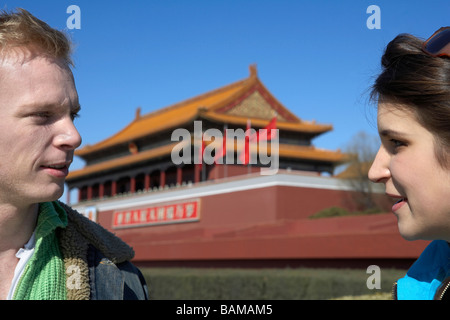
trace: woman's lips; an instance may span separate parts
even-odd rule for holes
[[[395,193],[395,194],[387,192],[386,191],[386,195],[391,198],[395,200],[397,200],[396,201],[392,207],[392,212],[394,213],[397,211],[406,204],[407,204],[408,200],[407,198],[402,196],[402,195]]]
[[[403,199],[399,199],[392,207],[392,211],[395,213],[397,211],[406,204],[407,204],[407,198],[401,198]]]

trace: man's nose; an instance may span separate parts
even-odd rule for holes
[[[61,122],[59,131],[55,138],[55,144],[60,148],[68,150],[73,150],[77,148],[81,145],[82,139],[71,118],[66,116]]]

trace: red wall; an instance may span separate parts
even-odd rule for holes
[[[350,193],[343,191],[276,186],[203,197],[200,203],[200,221],[183,223],[119,229],[112,229],[113,211],[98,213],[98,222],[115,233],[133,247],[136,252],[135,260],[142,263],[154,261],[175,261],[250,260],[269,260],[286,259],[297,260],[320,259],[416,259],[424,247],[426,242],[408,242],[402,239],[398,233],[395,217],[391,214],[319,219],[311,220],[306,218],[319,210],[333,206],[343,206]]]

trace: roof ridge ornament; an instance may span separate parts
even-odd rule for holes
[[[251,77],[257,77],[257,66],[256,64],[252,64],[249,66],[250,76]]]
[[[141,107],[137,107],[135,114],[135,120],[136,120],[140,119],[141,115]]]

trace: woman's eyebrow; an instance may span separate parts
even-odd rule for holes
[[[383,129],[379,131],[379,135],[382,137],[390,136],[401,137],[407,137],[408,135],[408,134],[394,130],[390,129]]]

